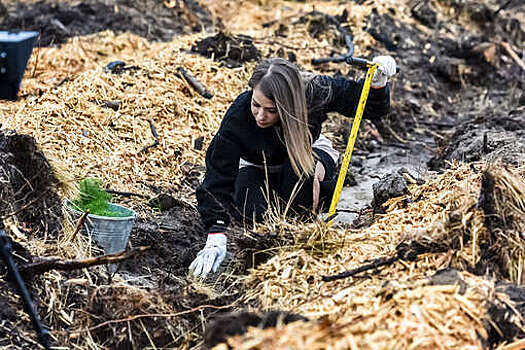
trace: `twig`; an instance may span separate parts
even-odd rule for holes
[[[393,130],[390,126],[386,125],[385,127],[396,140],[401,143],[404,144],[408,143],[408,141],[402,138],[395,132]]]
[[[120,195],[126,197],[133,197],[133,196],[145,199],[150,199],[150,197],[149,196],[137,193],[130,192],[126,192],[108,189],[107,189],[104,191],[111,194]]]
[[[370,264],[363,265],[357,268],[335,275],[322,276],[322,281],[328,282],[353,276],[359,273],[386,265],[390,265],[399,260],[415,261],[419,255],[429,251],[430,249],[426,246],[416,241],[406,242],[401,243],[396,247],[397,255],[388,258],[384,257],[376,259]],[[443,250],[435,250],[437,252]]]
[[[66,82],[70,80],[70,78],[68,77],[63,77],[65,78],[61,79],[62,80],[58,82],[53,88],[57,88],[64,84]]]
[[[383,143],[380,145],[387,147],[394,147],[404,149],[410,149],[410,146],[406,144],[396,143]]]
[[[326,218],[325,217],[324,222],[328,223],[329,222],[336,218],[339,214],[340,213],[336,212],[334,213]]]
[[[513,0],[508,0],[507,2],[502,5],[494,12],[494,16],[496,16],[501,10],[505,9],[508,5],[512,3]]]
[[[71,239],[71,241],[74,241],[79,232],[81,228],[84,224],[86,219],[89,214],[89,210],[88,210],[84,212],[78,221],[73,235]]]
[[[42,192],[40,196],[29,202],[17,210],[8,214],[4,215],[6,216],[1,217],[2,220],[6,220],[5,219],[16,215],[22,211],[26,209],[43,198],[49,191],[49,189],[48,189],[43,192]]]
[[[32,71],[31,76],[33,79],[35,76],[37,67],[39,62],[40,50],[40,40],[41,36],[39,34],[38,38],[37,47],[37,51],[35,60],[35,64]]]
[[[457,124],[438,122],[419,121],[405,121],[405,123],[411,125],[415,125],[420,124],[428,126],[447,127],[453,127]]]
[[[381,258],[375,259],[372,263],[361,266],[355,269],[350,270],[336,275],[322,276],[322,281],[326,282],[331,281],[342,279],[353,276],[359,273],[373,269],[375,269],[382,266],[389,265],[399,260],[399,256],[395,256],[390,258]]]
[[[146,146],[138,153],[142,153],[146,151],[151,148],[158,146],[160,144],[157,132],[152,120],[149,121],[151,131],[154,138],[154,140],[153,144]]]
[[[353,209],[338,209],[335,211],[340,212],[350,213],[361,214],[362,212],[362,210],[358,209],[357,210]]]
[[[228,305],[221,306],[209,305],[201,305],[192,309],[176,313],[168,314],[144,314],[134,315],[123,319],[113,320],[109,320],[101,323],[95,326],[89,328],[87,331],[92,331],[99,328],[106,326],[110,324],[117,323],[132,321],[137,319],[149,317],[177,317],[186,314],[201,310],[201,309],[210,308],[219,310],[220,309],[225,309],[233,307],[237,303],[235,302]]]
[[[213,94],[207,90],[207,88],[192,74],[182,67],[178,67],[177,70],[190,85],[192,88],[202,96],[210,100],[213,96]]]
[[[514,51],[508,43],[504,42],[500,42],[500,44],[514,60],[524,71],[525,69],[525,64]]]
[[[41,274],[53,269],[65,271],[69,271],[94,266],[119,262],[138,256],[142,254],[151,248],[150,246],[141,246],[123,252],[95,257],[79,260],[62,260],[56,257],[40,257],[39,260],[33,263],[22,265],[19,270],[24,273]]]

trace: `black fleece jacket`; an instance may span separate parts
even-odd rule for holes
[[[202,184],[197,188],[196,195],[198,203],[198,209],[207,232],[224,232],[230,221],[230,214],[233,207],[233,199],[234,185],[238,171],[240,158],[255,164],[263,164],[264,158],[267,165],[282,165],[288,156],[282,133],[277,127],[259,128],[251,111],[252,89],[240,94],[227,111],[216,134],[209,145],[206,156],[206,173]],[[322,124],[327,118],[327,112],[337,112],[349,117],[354,117],[361,92],[363,81],[358,82],[341,77],[316,76],[314,87],[309,96],[309,100],[320,102],[315,107],[309,108],[309,126],[314,142],[318,138],[321,132]],[[389,111],[390,105],[389,86],[381,89],[370,89],[363,117],[374,121],[379,119]]]

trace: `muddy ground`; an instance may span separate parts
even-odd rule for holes
[[[468,161],[499,158],[511,163],[523,162],[525,150],[525,135],[523,125],[525,118],[524,72],[497,42],[503,41],[520,48],[525,38],[525,28],[506,16],[506,10],[495,13],[494,8],[472,1],[456,1],[451,3],[469,16],[458,18],[439,11],[445,1],[419,3],[412,12],[420,27],[398,22],[395,9],[388,15],[373,14],[364,20],[369,32],[378,41],[371,54],[389,54],[395,57],[402,70],[392,83],[392,113],[378,126],[364,121],[351,167],[353,179],[343,192],[339,221],[354,226],[369,224],[373,218],[373,185],[386,175],[406,167],[413,177],[422,181],[433,172],[439,172],[453,159]],[[206,240],[198,224],[198,214],[192,205],[182,202],[175,202],[163,212],[138,220],[130,238],[130,246],[152,245],[151,250],[143,257],[122,264],[117,268],[121,275],[173,304],[176,311],[183,311],[206,305],[218,306],[179,316],[183,329],[203,335],[202,320],[234,310],[232,304],[242,292],[227,277],[217,280],[215,295],[199,289],[187,279],[187,268]],[[56,45],[71,37],[108,29],[116,31],[132,31],[151,40],[170,40],[177,33],[199,30],[218,22],[203,7],[196,8],[193,1],[176,2],[177,6],[170,8],[160,2],[120,0],[111,5],[103,1],[90,0],[74,5],[62,2],[44,1],[15,4],[5,2],[1,22],[4,27],[42,31],[39,46]],[[11,150],[8,145],[24,136],[0,139],[0,160],[18,168],[29,181],[40,181],[34,186],[41,192],[33,193],[16,179],[8,178],[13,185],[2,192],[2,216],[15,212],[27,234],[54,236],[60,228],[54,179],[41,174],[50,174],[49,169],[28,166],[26,158],[43,165],[30,140],[24,138],[22,146]],[[36,345],[17,326],[21,302],[14,297],[12,285],[0,284],[0,319],[6,321],[0,325],[0,346],[15,345],[21,348],[32,348]],[[256,236],[250,238],[233,235],[229,243],[234,265],[228,268],[238,274],[268,258],[269,254],[260,254],[254,259],[254,253],[277,243],[277,238],[261,239]],[[70,301],[84,306],[85,310],[97,315],[99,322],[112,319],[116,306],[110,302],[112,290],[103,295],[94,287],[90,300],[72,293]],[[92,331],[95,340],[111,348],[141,348],[150,344],[146,336],[134,339],[135,343],[129,343],[128,338],[109,327]],[[159,346],[177,346],[168,332],[165,321],[157,322],[151,320],[146,323],[154,343]],[[343,152],[348,124],[342,118],[334,117],[334,121],[326,127],[336,135],[335,145]],[[201,171],[188,171],[186,182],[196,187]],[[30,255],[22,246],[14,245],[18,255],[30,260]],[[56,331],[68,331],[68,324],[48,324]],[[34,206],[34,202],[44,193],[46,198],[43,205]],[[28,278],[28,286],[37,286],[41,280]],[[68,278],[81,278],[81,272],[69,272]],[[245,318],[248,323],[261,317],[247,314]],[[107,282],[111,274],[100,274],[100,281]],[[467,31],[461,21],[467,21],[474,29]],[[189,342],[195,346],[202,340],[198,337]],[[355,77],[362,72],[350,71],[351,76]],[[344,44],[339,44],[338,50],[344,52]],[[525,11],[522,7],[514,7],[514,11]],[[38,307],[40,296],[34,295]],[[36,175],[30,169],[40,169]],[[280,35],[286,35],[281,26]],[[496,343],[503,339],[494,337]]]
[[[68,38],[90,34],[106,30],[110,30],[116,33],[131,32],[153,41],[170,41],[177,34],[203,30],[212,26],[212,18],[208,10],[192,0],[166,2],[151,0],[121,0],[115,1],[93,0],[79,2],[51,1],[41,0],[37,1],[6,1],[0,5],[1,27],[11,30],[29,30],[41,32],[36,46],[49,46],[63,44]]]

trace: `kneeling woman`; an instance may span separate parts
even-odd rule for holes
[[[240,94],[227,111],[219,129],[209,146],[206,156],[206,173],[202,184],[197,190],[198,209],[208,234],[206,245],[189,267],[195,275],[205,275],[211,271],[216,272],[226,253],[226,230],[232,217],[248,220],[260,220],[267,209],[273,192],[296,212],[317,210],[320,203],[326,205],[332,196],[338,154],[332,147],[331,142],[321,134],[322,123],[326,120],[328,112],[338,112],[349,117],[354,116],[363,84],[341,77],[318,76],[301,74],[295,65],[283,59],[275,58],[262,61],[256,67],[248,85],[251,89]],[[372,86],[364,113],[365,119],[377,120],[389,111],[390,101],[387,79],[396,72],[396,63],[391,56],[379,56],[373,60],[380,65],[373,78]]]

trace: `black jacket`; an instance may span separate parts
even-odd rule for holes
[[[252,91],[248,90],[239,95],[227,111],[216,134],[209,145],[206,156],[206,173],[202,184],[198,187],[196,192],[199,213],[208,232],[223,232],[230,222],[230,215],[233,199],[234,185],[238,171],[240,157],[254,164],[263,164],[263,151],[267,165],[281,165],[288,157],[283,135],[278,135],[278,128],[272,127],[263,129],[258,127],[251,112],[251,103]],[[362,86],[362,81],[358,82],[341,77],[318,76],[315,78],[318,83],[311,93],[310,100],[319,102],[316,107],[309,108],[309,128],[315,142],[321,133],[322,124],[327,118],[327,113],[336,112],[352,118],[355,114]],[[387,113],[390,107],[389,86],[382,89],[370,89],[363,117],[372,120],[377,120]],[[331,94],[327,96],[325,92],[331,90]]]

